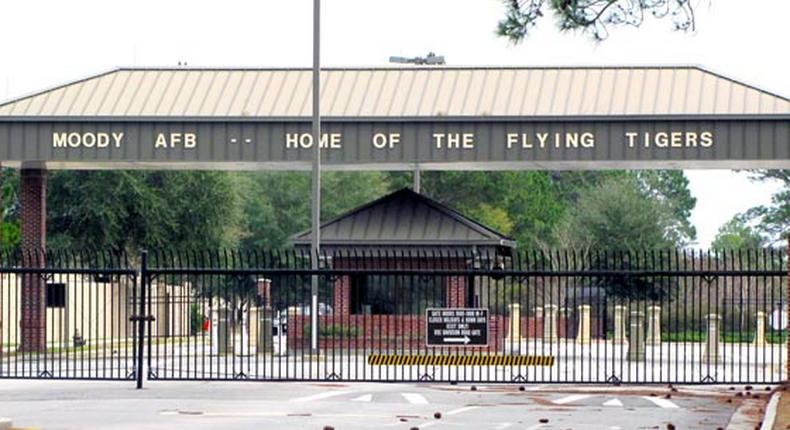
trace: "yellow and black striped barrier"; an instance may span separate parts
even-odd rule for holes
[[[414,355],[392,355],[372,354],[367,357],[368,364],[376,366],[397,365],[419,365],[444,366],[553,366],[554,362],[554,356],[501,356],[493,355],[471,356],[436,356]]]

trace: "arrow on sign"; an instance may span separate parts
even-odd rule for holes
[[[465,337],[460,338],[462,337],[447,338],[447,337],[443,338],[444,343],[462,343],[467,344],[472,340],[467,336],[463,336]]]

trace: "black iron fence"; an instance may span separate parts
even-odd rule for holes
[[[128,318],[135,313],[129,306],[140,293],[137,274],[123,254],[106,252],[17,252],[0,254],[0,378],[38,378],[126,380],[136,378],[134,363],[138,361],[139,348],[135,348],[138,339]]]
[[[673,251],[623,252],[507,252],[475,253],[447,250],[340,252],[321,254],[319,270],[311,269],[310,254],[297,251],[152,252],[129,258],[120,254],[62,253],[4,256],[0,270],[0,377],[110,379],[189,380],[297,380],[621,383],[776,383],[787,379],[787,273],[787,254],[777,249],[724,252]]]

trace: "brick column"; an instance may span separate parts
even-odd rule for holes
[[[446,300],[446,307],[459,308],[465,307],[466,299],[466,278],[459,276],[449,276],[445,278]]]
[[[271,279],[265,278],[258,278],[256,281],[256,286],[257,294],[261,299],[261,307],[267,308],[271,308],[272,304],[271,291]]]
[[[44,251],[46,244],[46,180],[47,172],[43,169],[28,169],[22,168],[20,176],[21,238],[22,263],[24,267],[30,267],[37,268],[44,267]],[[42,351],[46,350],[45,327],[45,310],[44,306],[45,282],[43,278],[37,274],[22,275],[21,294],[21,312],[19,348],[21,352],[29,352]]]
[[[350,276],[339,276],[335,281],[333,295],[333,309],[334,315],[348,315],[350,312],[350,302],[351,298],[350,291]]]

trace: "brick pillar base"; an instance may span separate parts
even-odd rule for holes
[[[24,267],[40,268],[45,266],[44,257],[46,230],[46,170],[40,169],[26,169],[22,168],[20,177],[21,239],[22,263]],[[22,275],[21,294],[21,308],[19,350],[23,352],[40,352],[46,350],[45,313],[45,280],[38,274]]]
[[[459,276],[450,276],[445,279],[446,299],[447,307],[456,308],[460,308],[465,307],[466,301],[466,278]]]
[[[350,302],[351,298],[350,291],[350,276],[341,276],[335,279],[333,297],[333,311],[335,315],[350,315]]]

